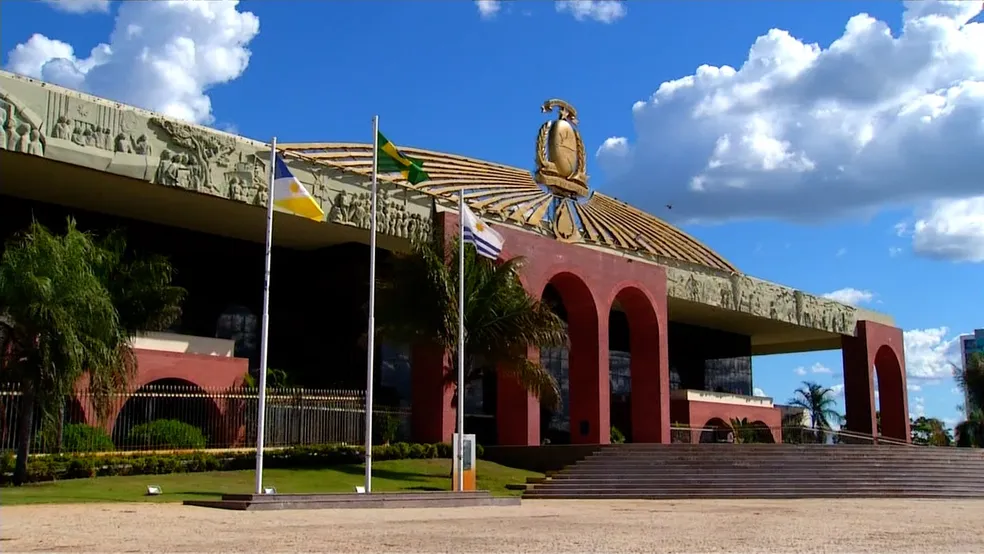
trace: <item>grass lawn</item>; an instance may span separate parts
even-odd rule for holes
[[[79,479],[25,485],[21,487],[5,487],[0,490],[0,504],[5,506],[22,504],[96,502],[133,502],[137,501],[174,502],[192,499],[216,499],[225,493],[252,493],[254,486],[254,471],[230,471],[223,472],[187,473]],[[450,476],[451,461],[445,459],[379,461],[373,464],[373,491],[449,490],[451,485]],[[270,469],[264,471],[264,480],[267,486],[274,486],[280,493],[354,492],[354,486],[364,484],[364,465],[343,465],[325,469]],[[494,495],[513,495],[519,492],[506,490],[505,485],[524,483],[527,477],[541,474],[510,468],[479,460],[477,464],[478,488],[491,491]],[[146,485],[159,485],[164,492],[158,496],[146,496]]]

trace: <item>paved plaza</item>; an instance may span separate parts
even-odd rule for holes
[[[521,507],[500,508],[243,512],[221,511],[170,504],[56,505],[0,507],[0,551],[9,552],[335,552],[342,553],[451,552],[500,553],[515,552],[732,552],[736,553],[877,552],[984,552],[984,539],[980,532],[984,501],[852,500],[741,501],[708,500],[698,501],[525,501]]]

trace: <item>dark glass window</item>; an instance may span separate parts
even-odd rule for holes
[[[669,326],[670,389],[689,389],[745,395],[752,395],[751,349],[750,337],[743,335],[679,323],[671,322]]]
[[[560,392],[561,400],[559,409],[551,412],[548,424],[548,429],[566,433],[570,433],[569,354],[569,346],[548,348],[541,349],[541,363],[557,381]]]
[[[382,343],[379,350],[380,356],[379,383],[381,387],[381,403],[392,406],[405,407],[411,406],[411,371],[410,350],[407,345],[394,345]]]
[[[248,309],[241,305],[231,305],[219,316],[216,326],[216,338],[231,340],[235,340],[234,353],[235,357],[249,359],[249,366],[251,370],[257,370],[259,366],[259,329],[258,318]]]

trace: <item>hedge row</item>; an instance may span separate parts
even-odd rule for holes
[[[191,472],[245,470],[255,468],[255,452],[214,452],[201,451],[189,453],[130,455],[55,455],[30,458],[28,466],[28,481],[37,482],[105,476],[150,475]],[[265,452],[264,467],[287,469],[315,469],[347,464],[360,464],[364,462],[364,448],[345,445],[314,445],[293,447]],[[452,446],[446,443],[430,444],[395,443],[390,445],[374,446],[372,452],[374,461],[410,459],[452,458]],[[0,458],[0,484],[9,484],[14,468],[14,455],[8,454]],[[483,448],[479,444],[476,454],[479,458],[483,456]]]

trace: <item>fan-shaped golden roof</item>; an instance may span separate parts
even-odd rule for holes
[[[554,99],[544,102],[542,112],[558,111],[559,118],[542,126],[537,139],[537,171],[535,175],[527,170],[455,155],[408,147],[399,147],[405,155],[420,161],[431,180],[413,186],[397,174],[379,174],[380,179],[454,203],[460,193],[471,208],[485,217],[521,226],[566,242],[592,244],[640,255],[679,261],[730,272],[738,271],[721,256],[684,232],[656,217],[609,196],[596,192],[588,194],[584,144],[576,129],[577,111],[565,101]],[[372,167],[372,145],[355,143],[300,143],[296,144],[278,144],[278,148],[287,154],[356,174],[370,176]]]
[[[730,272],[737,271],[727,260],[686,233],[662,220],[605,194],[593,192],[585,200],[558,193],[536,183],[531,173],[527,170],[455,155],[408,147],[400,147],[401,152],[420,161],[431,180],[415,185],[408,184],[399,174],[379,174],[381,179],[455,203],[461,192],[470,207],[487,218],[514,224],[556,237],[568,242],[593,244],[618,250],[670,259]],[[372,145],[355,143],[299,143],[278,145],[278,150],[349,172],[369,176],[372,168]]]

